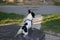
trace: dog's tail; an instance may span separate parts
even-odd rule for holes
[[[13,37],[17,37],[18,35],[17,34]]]
[[[18,31],[17,34],[13,37],[17,37],[19,35]]]
[[[21,35],[22,29],[19,29],[16,35],[14,36],[17,37],[20,33]]]

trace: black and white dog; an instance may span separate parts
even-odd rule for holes
[[[28,14],[24,21],[24,25],[19,29],[16,35],[16,36],[22,33],[24,34],[23,36],[24,38],[27,34],[28,36],[28,28],[29,30],[32,26],[32,22],[34,17],[35,19],[35,15],[33,11],[32,13],[29,9],[28,12]]]

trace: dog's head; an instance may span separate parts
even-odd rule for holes
[[[29,10],[28,11],[29,15],[31,12],[32,17],[35,18],[35,13]]]

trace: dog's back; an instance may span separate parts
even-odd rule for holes
[[[29,14],[27,16],[24,20],[24,24],[20,30],[19,28],[19,32],[18,30],[17,35],[21,33],[22,31],[24,35],[27,35],[28,33],[28,29],[31,28],[32,23],[33,19],[35,16],[35,14],[29,10],[28,9]]]

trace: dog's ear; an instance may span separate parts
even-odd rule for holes
[[[28,13],[31,13],[31,10],[28,10]]]
[[[33,11],[31,14],[34,19],[35,17],[35,13]]]

